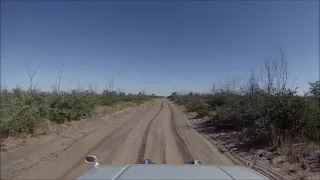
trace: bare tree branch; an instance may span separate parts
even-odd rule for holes
[[[29,78],[30,84],[29,88],[30,92],[32,90],[34,90],[35,86],[33,82],[34,81],[34,77],[40,68],[41,67],[35,68],[37,69],[32,69],[31,64],[30,66],[30,62],[28,62],[28,65],[27,74]]]
[[[264,90],[269,94],[276,92],[283,92],[287,85],[289,72],[288,74],[288,65],[286,60],[284,54],[283,50],[280,48],[280,55],[277,57],[269,58],[264,64],[264,68],[261,72],[260,76],[261,84]]]
[[[110,92],[112,92],[114,89],[114,77],[112,77],[110,81],[108,86],[106,86],[106,89]]]
[[[265,75],[267,79],[263,79],[264,75],[264,74],[260,75],[262,76],[262,81],[264,90],[266,90],[268,94],[272,93],[273,88],[274,84],[274,77],[276,72],[277,62],[277,61],[266,60],[264,64]]]
[[[55,88],[55,90],[58,94],[60,91],[61,85],[61,81],[64,68],[64,64],[63,64],[60,70],[56,79]]]
[[[285,58],[285,56],[283,51],[280,47],[280,67],[279,71],[281,82],[281,90],[282,92],[285,88],[287,84],[289,72],[288,71],[288,64]]]

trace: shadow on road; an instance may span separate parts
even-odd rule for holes
[[[209,138],[227,147],[228,148],[232,148],[237,151],[242,151],[247,152],[251,150],[265,148],[266,144],[247,138],[246,139],[245,132],[244,132],[238,129],[234,126],[230,124],[226,124],[218,123],[213,119],[205,119],[207,120],[196,118],[198,117],[194,116],[189,119],[193,122],[194,127],[199,133],[208,135]]]

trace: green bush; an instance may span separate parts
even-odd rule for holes
[[[256,101],[260,103],[254,103],[248,106],[244,106],[247,113],[244,113],[244,119],[249,120],[248,127],[248,134],[252,138],[270,143],[276,144],[281,142],[281,139],[291,136],[294,137],[302,134],[303,125],[303,116],[305,112],[306,103],[305,98],[299,96],[294,92],[288,89],[288,91],[273,95],[263,94],[259,95],[260,101]],[[252,116],[248,117],[248,114],[252,114]]]
[[[319,142],[320,140],[320,103],[318,99],[311,97],[307,97],[308,101],[307,99],[305,110],[302,116],[303,129],[302,129],[304,134],[309,138],[315,140]]]
[[[288,137],[306,137],[311,140],[320,142],[320,102],[318,98],[318,83],[310,83],[311,86],[310,93],[304,96],[298,95],[296,91],[284,88],[280,91],[267,92],[261,88],[256,88],[250,91],[234,92],[223,90],[214,94],[204,94],[200,95],[190,94],[173,94],[169,98],[181,104],[185,105],[188,111],[197,112],[200,117],[202,117],[210,114],[210,110],[215,112],[210,123],[218,129],[234,129],[246,132],[245,134],[249,139],[275,145],[281,145],[282,140]]]
[[[25,133],[30,134],[34,133],[37,126],[43,119],[48,119],[57,123],[63,123],[74,120],[78,120],[91,114],[96,106],[100,105],[109,106],[124,102],[137,102],[137,103],[157,97],[155,96],[149,96],[142,93],[138,95],[121,93],[113,91],[112,92],[106,91],[100,94],[92,91],[87,91],[73,90],[70,92],[42,92],[34,90],[25,91],[20,88],[16,88],[11,91],[5,90],[1,90],[0,121],[1,121],[0,132],[3,137]]]
[[[316,81],[315,83],[309,83],[310,85],[310,91],[309,93],[320,101],[320,81]]]
[[[205,101],[201,99],[200,100],[192,99],[194,100],[189,100],[186,105],[187,111],[192,112],[196,112],[198,117],[202,117],[209,116],[210,111],[211,111],[210,107]]]
[[[216,94],[215,94],[212,96],[208,98],[207,97],[207,102],[211,107],[215,109],[217,107],[221,106],[226,103],[226,98],[227,98],[226,94],[222,93],[218,93]]]
[[[26,92],[23,91],[19,88],[15,88],[12,93],[1,94],[1,122],[0,133],[3,135],[15,135],[21,133],[33,133],[35,130],[35,126],[46,114],[47,108],[45,104],[45,99],[42,94],[39,94],[34,91],[30,91]]]
[[[94,94],[86,92],[72,91],[71,93],[53,94],[50,99],[49,106],[50,107],[49,112],[49,119],[53,121],[55,121],[59,123],[62,123],[73,120],[78,120],[83,117],[88,116],[94,108],[98,104]]]

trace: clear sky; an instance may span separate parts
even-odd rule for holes
[[[315,81],[319,79],[319,1],[244,1],[240,2],[232,1],[186,1],[166,1],[158,2],[138,1],[134,2],[124,1],[81,1],[1,1],[1,84],[9,88],[19,85],[25,87],[29,84],[26,72],[28,61],[33,68],[41,67],[36,75],[37,87],[47,91],[54,83],[61,66],[64,64],[62,83],[63,88],[70,88],[87,87],[91,84],[99,90],[105,87],[113,77],[115,90],[120,88],[127,92],[138,92],[142,90],[162,95],[167,95],[174,91],[209,91],[213,83],[224,82],[231,77],[246,79],[251,68],[259,70],[268,57],[278,55],[278,46],[282,47],[289,63],[290,75],[289,86],[299,86],[303,90],[308,90],[308,81]]]

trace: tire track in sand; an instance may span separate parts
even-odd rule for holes
[[[184,163],[186,163],[188,161],[193,159],[194,158],[191,154],[188,148],[188,147],[181,136],[180,130],[174,119],[175,119],[174,113],[172,108],[170,104],[167,101],[167,105],[170,111],[170,115],[171,129],[174,134],[175,139],[180,153],[181,153],[181,157],[183,158]]]
[[[163,108],[157,117],[153,121],[149,130],[148,130],[146,146],[144,146],[144,159],[150,159],[154,160],[158,164],[181,164],[185,163],[192,158],[186,145],[182,138],[177,126],[175,117],[168,103],[164,102],[167,100],[163,100]]]
[[[146,151],[146,147],[148,135],[150,131],[150,128],[154,121],[162,110],[163,110],[163,103],[164,103],[162,99],[161,104],[161,106],[159,110],[156,114],[151,120],[148,124],[147,127],[147,128],[143,136],[142,142],[139,152],[138,157],[136,163],[141,163],[144,157],[145,151]]]
[[[83,160],[87,155],[92,154],[96,155],[100,160],[98,161],[103,162],[107,161],[109,163],[113,160],[108,156],[104,158],[101,154],[101,152],[108,152],[108,155],[113,155],[121,144],[122,143],[121,139],[125,139],[129,134],[131,129],[147,114],[153,109],[156,103],[157,102],[152,102],[151,106],[147,107],[147,108],[142,110],[142,113],[135,116],[131,118],[126,120],[125,122],[114,129],[103,138],[93,147],[80,159],[79,159],[77,163],[73,166],[59,178],[57,179],[61,179],[65,178],[69,179],[69,177],[74,177],[73,174],[77,174],[72,172],[77,171],[77,169],[81,169],[82,167],[86,166],[83,162]],[[112,142],[114,143],[109,143]]]
[[[162,159],[162,163],[166,164],[167,163],[166,158],[167,160],[166,153],[166,144],[164,138],[164,136],[165,138],[163,129],[164,127],[162,122],[161,125],[161,138],[162,136],[161,143],[161,147]]]
[[[165,120],[169,120],[168,112],[164,102],[163,103],[163,107],[161,111],[158,115],[153,121],[148,131],[145,148],[144,150],[143,159],[150,159],[154,160],[157,164],[165,164],[167,163],[166,158],[166,137],[164,133],[164,122]]]

